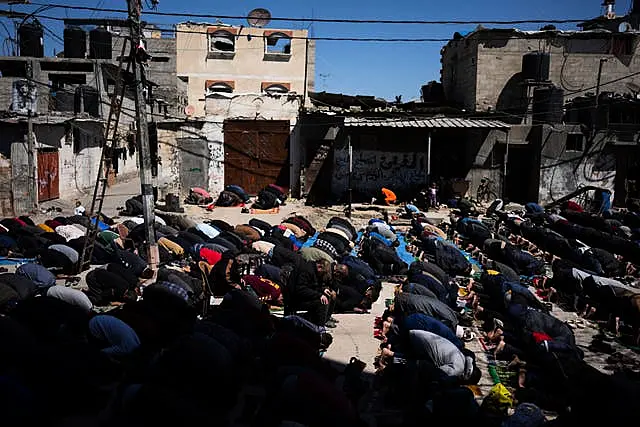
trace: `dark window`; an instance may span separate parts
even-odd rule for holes
[[[486,160],[484,166],[486,168],[496,168],[502,166],[504,163],[504,159],[506,151],[506,143],[501,143],[500,141],[496,141],[492,150]]]
[[[7,61],[0,61],[0,74],[4,77],[26,77],[26,61],[9,60]]]
[[[227,31],[221,30],[210,34],[209,39],[209,52],[225,52],[229,53],[235,51],[235,39],[234,35]]]
[[[266,37],[265,53],[291,55],[291,38],[283,33],[274,33]]]
[[[621,36],[617,37],[612,38],[611,51],[612,54],[618,56],[632,55],[634,50],[634,38],[630,36]]]
[[[93,63],[81,62],[69,62],[52,60],[50,61],[40,61],[40,67],[42,71],[51,71],[74,72],[94,72],[94,68]]]
[[[584,151],[584,134],[568,134],[566,141],[566,151],[580,151],[578,152]]]
[[[230,85],[226,83],[222,82],[218,82],[213,84],[208,87],[208,91],[214,93],[232,93],[234,88]]]
[[[288,93],[289,89],[283,85],[278,84],[274,84],[264,88],[264,92],[269,93],[275,94],[280,93]]]
[[[53,89],[63,88],[67,86],[74,86],[83,84],[87,84],[86,74],[49,74],[49,80]]]

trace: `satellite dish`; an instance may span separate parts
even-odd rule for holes
[[[269,24],[271,20],[271,13],[267,9],[261,8],[254,9],[248,14],[247,21],[250,26],[253,27],[261,28]]]
[[[187,105],[184,109],[184,111],[185,115],[190,116],[192,116],[195,112],[195,107],[192,105]]]
[[[618,31],[622,33],[625,32],[629,32],[632,30],[632,26],[631,25],[629,22],[622,22],[619,24]]]

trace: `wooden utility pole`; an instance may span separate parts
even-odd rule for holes
[[[140,18],[142,6],[140,0],[127,0],[130,25],[131,47],[131,56],[130,60],[133,67],[134,79],[134,90],[138,149],[142,200],[145,229],[145,236],[148,252],[148,264],[154,271],[157,267],[159,262],[159,255],[154,226],[155,221],[154,214],[155,205],[152,180],[152,167],[150,151],[148,127],[146,113],[146,104],[144,96],[144,78],[142,66],[138,61],[137,49],[139,48],[142,37],[142,30]]]
[[[352,215],[352,183],[353,161],[353,152],[351,140],[351,135],[347,135],[348,153],[349,168],[348,177],[348,206],[345,213],[347,218],[351,219]]]
[[[28,179],[29,207],[30,211],[36,211],[38,200],[38,184],[37,173],[35,163],[35,145],[33,131],[33,122],[32,118],[35,112],[32,109],[32,105],[31,100],[27,99],[28,105],[27,117],[28,121],[27,138],[27,149]],[[31,91],[30,89],[33,84],[33,65],[31,61],[27,61],[26,64],[28,94],[31,95]]]

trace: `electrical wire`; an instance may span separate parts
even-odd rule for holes
[[[467,39],[462,39],[458,40],[447,37],[440,38],[434,37],[411,38],[403,37],[323,37],[301,36],[291,36],[287,39],[296,40],[330,41],[353,42],[379,42],[402,43],[438,43],[459,42]],[[162,28],[162,26],[168,24],[156,24],[149,22],[144,22],[148,25],[155,25],[155,29],[167,34],[207,34],[206,31],[195,31],[173,28]],[[517,39],[531,39],[535,37],[525,33],[521,33],[502,37],[489,36],[485,37],[479,36],[473,39],[480,42],[487,41],[493,41]],[[64,22],[68,19],[59,17],[45,15],[36,15],[40,19],[45,19]],[[563,36],[563,33],[553,33],[559,36]],[[602,36],[609,36],[609,33],[603,33]]]
[[[403,43],[445,43],[453,40],[450,38],[396,38],[374,37],[316,37],[292,36],[288,39],[295,40],[332,41],[353,42],[380,42]],[[206,31],[198,31],[182,30],[174,28],[161,28],[158,24],[156,29],[164,33],[179,34],[207,34]],[[483,41],[504,40],[522,38],[528,38],[524,36],[514,36],[510,37],[498,38],[493,37],[479,40]],[[57,21],[65,21],[68,19],[58,17],[43,15],[38,15],[38,19],[45,19]],[[152,24],[147,21],[147,25]],[[253,36],[257,38],[259,36]]]
[[[305,23],[336,23],[359,24],[395,24],[406,25],[410,24],[429,25],[460,25],[481,24],[504,25],[529,24],[558,24],[581,23],[587,21],[592,18],[580,19],[530,19],[508,20],[422,20],[360,19],[326,18],[276,17],[270,17],[272,21],[304,22]],[[232,15],[222,15],[198,13],[145,11],[145,15],[191,18],[232,19],[246,19],[248,16]],[[29,3],[35,6],[45,6],[51,8],[91,11],[114,13],[128,13],[126,9],[104,8],[81,6],[73,6],[60,4],[44,3]]]
[[[302,40],[325,41],[359,42],[375,42],[410,43],[442,43],[451,41],[451,38],[395,38],[373,37],[314,37],[292,36],[288,39],[294,40],[298,39]],[[196,31],[162,28],[156,28],[164,33],[170,33],[175,34],[179,33],[184,34],[206,34],[206,31]],[[45,15],[38,15],[38,19],[45,19],[57,21],[66,21],[68,18],[63,18]],[[496,38],[488,38],[485,40],[496,40]],[[504,40],[508,40],[510,38],[505,36]]]
[[[482,120],[493,119],[491,120],[510,119],[516,118],[522,119],[523,115],[514,114],[504,111],[496,110],[497,114],[468,116],[463,118]],[[377,119],[366,119],[365,121],[372,124],[381,123],[403,122],[409,119],[418,120],[422,118],[408,113],[409,117],[394,118],[390,119],[386,118]],[[176,116],[160,113],[150,113],[146,113],[153,117],[183,121],[188,120],[184,117]],[[121,113],[130,118],[135,118],[135,114],[130,114],[125,112],[135,113],[136,109],[120,106]],[[326,123],[317,124],[311,123],[298,123],[294,126],[305,126],[309,127],[318,126],[326,126]],[[52,85],[32,79],[27,79],[35,83],[52,89]],[[208,123],[214,124],[222,128],[225,123],[224,121],[214,121],[204,120]],[[347,117],[343,115],[335,115],[337,125],[341,124],[343,119]],[[593,105],[571,109],[574,111],[592,109]],[[62,88],[56,90],[74,94],[76,93],[71,90]],[[531,117],[547,114],[547,112],[530,113]],[[533,122],[541,124],[549,124],[545,121],[532,119]],[[110,102],[99,100],[99,102],[105,105],[110,105]],[[618,100],[617,102],[623,102],[626,100]]]

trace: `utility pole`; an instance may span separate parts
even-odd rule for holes
[[[142,6],[140,0],[127,0],[130,26],[131,46],[131,55],[130,59],[134,74],[134,91],[136,115],[137,138],[139,158],[141,189],[145,230],[145,236],[148,252],[148,262],[151,269],[156,270],[159,262],[159,255],[154,226],[155,221],[154,214],[155,203],[153,194],[152,171],[148,127],[146,113],[146,104],[144,96],[144,80],[142,64],[138,63],[137,50],[140,46],[142,31],[140,17]]]
[[[347,135],[348,149],[349,168],[348,179],[348,205],[346,213],[347,218],[351,219],[352,215],[352,184],[353,162],[353,152],[351,140],[351,135]]]
[[[27,148],[28,180],[29,204],[30,210],[35,210],[37,206],[38,196],[38,187],[35,162],[35,145],[33,131],[33,122],[32,118],[34,113],[32,110],[32,103],[28,99],[27,122],[28,120]],[[26,61],[27,86],[29,89],[28,93],[32,94],[30,89],[33,84],[33,65],[31,61]]]

